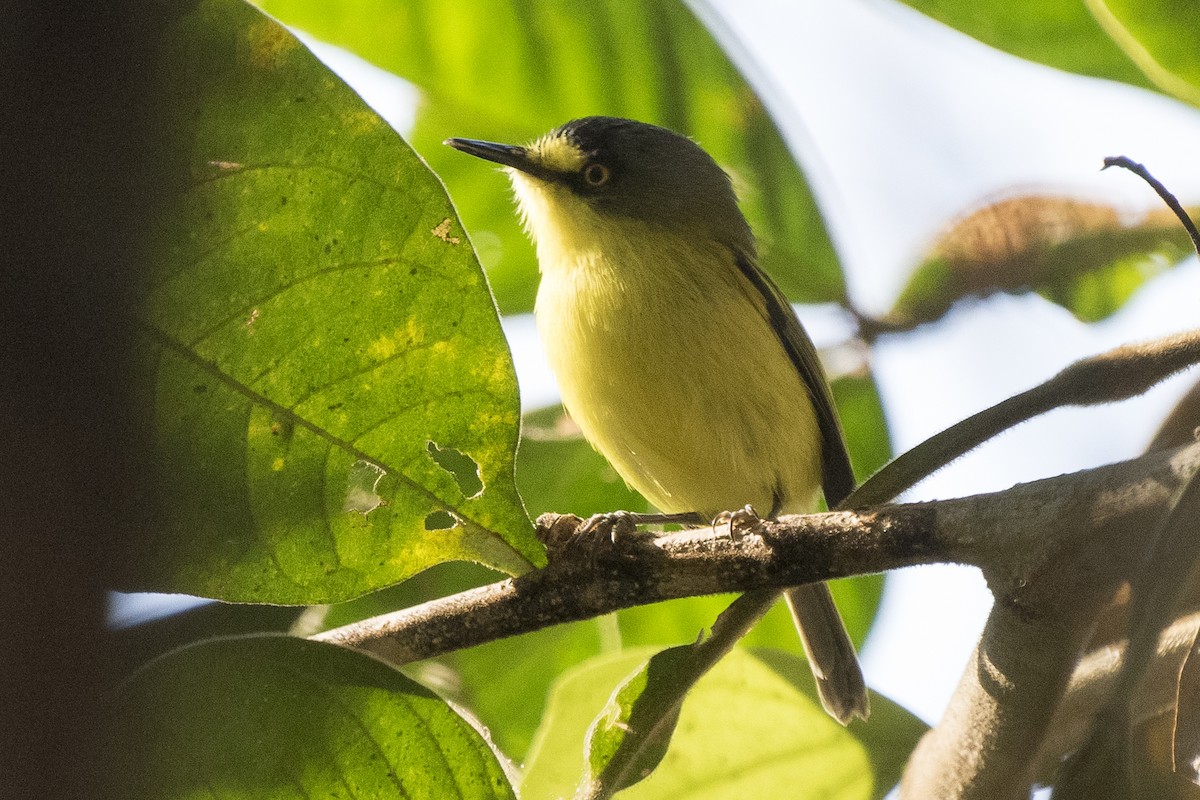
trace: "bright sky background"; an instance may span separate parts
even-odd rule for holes
[[[815,185],[845,263],[851,295],[865,311],[884,312],[902,285],[909,265],[948,217],[1002,190],[1033,187],[1067,189],[1144,208],[1159,202],[1140,180],[1123,171],[1097,172],[1105,156],[1123,154],[1143,162],[1187,203],[1200,203],[1200,174],[1195,171],[1195,142],[1200,140],[1200,112],[1148,92],[1056,72],[999,53],[886,0],[712,0],[697,6],[702,16],[727,22],[726,40],[741,68],[757,83]],[[872,357],[897,452],[1005,397],[1043,381],[1075,358],[1195,325],[1200,273],[1194,259],[1146,287],[1123,311],[1103,324],[1085,326],[1057,307],[1037,298],[1000,297],[956,311],[936,326],[879,342]],[[869,683],[930,722],[939,718],[977,638],[992,600],[976,570],[952,567],[911,568],[889,576],[880,619],[862,655]],[[1137,400],[1106,409],[1056,412],[1006,434],[917,487],[912,499],[958,496],[1133,457],[1195,375],[1165,385]],[[403,82],[343,52],[305,40],[400,132],[410,129],[416,94]],[[556,392],[528,316],[506,323],[527,408],[555,402]],[[818,344],[834,343],[843,333],[838,317],[818,308],[799,309]],[[120,596],[112,609],[115,621],[127,621],[140,613]]]

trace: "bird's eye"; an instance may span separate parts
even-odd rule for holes
[[[611,175],[611,170],[605,165],[598,163],[591,163],[583,171],[583,177],[588,186],[595,188],[601,187],[609,182]]]

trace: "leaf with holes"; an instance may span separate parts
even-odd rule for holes
[[[1113,313],[1149,278],[1171,267],[1192,252],[1189,236],[1169,209],[1156,210],[1136,219],[1109,205],[1050,195],[1020,195],[992,202],[955,221],[940,235],[920,263],[886,320],[907,327],[939,319],[959,299],[999,292],[1036,291],[1064,307],[1084,321],[1096,321]]]
[[[133,799],[182,800],[219,797],[244,799],[384,797],[479,800],[508,800],[515,797],[501,764],[482,736],[439,698],[383,663],[356,651],[285,636],[259,636],[215,640],[177,650],[146,665],[125,684],[112,709],[111,796]]]
[[[178,182],[166,187],[153,232],[154,271],[146,279],[141,328],[152,387],[156,462],[150,466],[145,521],[148,554],[133,565],[125,586],[255,602],[316,603],[346,599],[389,585],[445,560],[472,560],[515,574],[544,559],[512,479],[520,411],[514,373],[486,282],[470,248],[448,232],[462,229],[441,185],[403,140],[277,23],[237,0],[202,0],[175,22],[161,46],[160,85]]]

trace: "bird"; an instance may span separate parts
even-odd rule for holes
[[[444,143],[462,152],[501,165],[508,174],[524,228],[534,242],[540,275],[533,316],[566,408],[586,438],[624,480],[666,516],[712,519],[732,509],[769,509],[769,516],[818,511],[821,494],[831,509],[852,492],[855,480],[831,391],[814,346],[784,294],[758,265],[755,236],[740,210],[730,175],[694,140],[661,126],[617,117],[592,116],[571,120],[524,146],[453,137]],[[825,711],[843,724],[869,715],[869,698],[854,648],[825,582],[785,590]]]

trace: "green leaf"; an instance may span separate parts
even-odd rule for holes
[[[1200,107],[1200,7],[1191,2],[1172,0],[1090,0],[1089,5],[1098,20],[1128,56],[1159,89]]]
[[[376,659],[345,649],[282,635],[213,640],[176,651],[147,665],[124,686],[113,711],[115,729],[136,740],[119,742],[113,763],[114,796],[158,800],[223,797],[246,799],[389,797],[422,798],[514,798],[503,768],[483,737],[436,696]]]
[[[874,776],[874,789],[871,796],[874,800],[881,798],[899,781],[912,752],[929,727],[923,721],[893,701],[876,693],[871,694],[871,718],[863,724],[856,723],[849,729],[865,747],[870,759]],[[810,698],[815,696],[815,683],[808,666],[791,655],[772,648],[756,648],[753,655]]]
[[[662,713],[664,705],[677,704],[678,700],[669,691],[666,698],[650,704],[644,702],[669,685],[671,675],[685,668],[688,655],[688,647],[675,647],[655,654],[639,669],[620,683],[602,711],[589,728],[587,738],[587,775],[595,796],[607,796],[637,783],[651,773],[665,757],[679,718],[679,708],[672,708]],[[639,738],[634,747],[624,747],[635,733]]]
[[[967,3],[950,0],[903,0],[910,6],[991,46],[1029,60],[1079,74],[1111,79],[1149,88],[1151,84],[1107,33],[1088,8],[1097,6],[1102,0],[1065,0],[1058,2],[1039,0],[979,0]]]
[[[519,408],[514,373],[486,282],[439,181],[397,135],[278,24],[237,0],[203,0],[178,21],[161,45],[160,87],[179,181],[162,189],[164,201],[152,232],[155,270],[145,279],[144,360],[153,373],[156,461],[151,479],[157,515],[147,521],[150,556],[134,567],[133,586],[260,603],[315,603],[349,598],[391,584],[442,561],[463,558],[516,574],[544,560],[512,480]]]
[[[871,374],[864,372],[839,376],[831,381],[831,388],[853,464],[856,480],[860,483],[875,473],[893,457],[887,425],[877,387]]]
[[[781,667],[802,676],[808,669],[799,660],[784,654],[757,655],[735,649],[698,683],[683,705],[673,739],[657,769],[647,779],[620,794],[624,798],[726,798],[730,797],[853,798],[881,798],[898,777],[897,752],[909,753],[925,726],[881,696],[872,697],[872,721],[845,729],[828,717],[812,697],[797,687],[803,679],[780,673]],[[634,687],[652,650],[643,649],[598,657],[564,675],[556,685],[529,758],[520,791],[524,800],[571,796],[585,773],[585,756],[580,744],[594,721],[605,713],[616,686]],[[612,709],[627,706],[623,697]]]
[[[398,665],[403,672],[469,712],[486,727],[494,744],[504,753],[519,762],[524,757],[541,717],[552,682],[565,670],[620,643],[615,619],[609,617],[564,624],[458,651],[427,661]],[[328,607],[318,626],[299,631],[303,636],[440,598],[502,579],[501,575],[474,564],[453,562],[437,565],[401,583],[360,598]],[[373,644],[371,651],[388,661],[388,641]]]
[[[1169,210],[1155,211],[1133,222],[1112,206],[1057,196],[1022,195],[993,202],[955,221],[941,234],[916,270],[886,319],[896,325],[913,326],[941,318],[957,300],[999,292],[1037,291],[1085,321],[1097,321],[1115,312],[1145,281],[1171,267],[1192,252],[1189,236]]]
[[[175,613],[130,625],[110,632],[110,637],[114,644],[111,663],[114,674],[124,674],[132,671],[158,656],[197,641],[216,637],[263,633],[285,633],[294,625],[305,609],[292,606],[215,603],[204,604]]]
[[[844,287],[834,251],[810,190],[776,127],[755,94],[711,36],[679,0],[630,3],[619,0],[529,0],[516,4],[494,0],[454,6],[432,0],[355,0],[334,4],[305,0],[261,0],[263,8],[320,39],[342,46],[422,88],[425,98],[412,141],[447,184],[480,251],[502,309],[507,313],[531,309],[536,279],[533,252],[517,224],[505,180],[474,161],[439,144],[450,135],[524,143],[573,117],[600,114],[629,117],[670,127],[695,138],[733,173],[749,220],[761,239],[762,262],[792,298],[817,301],[842,299]]]
[[[585,518],[597,513],[619,510],[644,511],[650,507],[639,494],[627,486],[605,459],[593,449],[561,406],[554,406],[526,414],[523,421],[521,445],[517,457],[517,486],[530,514],[535,517],[544,512],[572,513]]]
[[[584,743],[590,726],[605,707],[614,689],[642,667],[655,651],[652,647],[599,655],[561,675],[552,688],[543,717],[526,760],[519,791],[522,800],[558,800],[562,797],[572,797],[584,774],[586,753]]]
[[[562,673],[616,644],[610,630],[615,627],[610,617],[562,625],[456,652],[437,660],[438,665],[452,670],[455,692],[449,699],[469,709],[488,729],[492,739],[503,752],[517,760],[522,760],[527,753],[542,717],[551,687]]]

